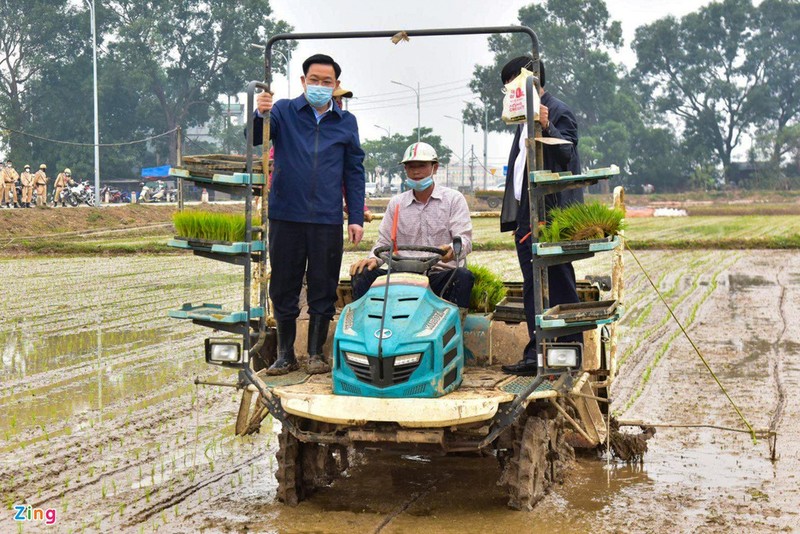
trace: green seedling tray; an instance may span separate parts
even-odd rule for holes
[[[250,184],[250,175],[246,173],[220,174],[215,174],[210,178],[192,175],[188,169],[170,168],[169,176],[177,177],[194,181],[201,183],[206,183],[233,186],[246,186]],[[253,173],[252,176],[252,185],[264,185],[264,174]]]
[[[538,256],[563,255],[591,252],[597,252],[613,250],[619,246],[621,240],[619,236],[614,236],[608,238],[596,240],[567,241],[550,243],[546,242],[533,243],[533,254]]]
[[[571,303],[558,305],[550,308],[540,315],[536,315],[536,324],[543,329],[607,324],[618,320],[623,311],[617,300],[606,300],[604,301]]]
[[[245,254],[252,252],[265,251],[264,241],[240,242],[224,242],[176,237],[168,241],[167,245],[171,247],[183,249],[232,255]]]
[[[560,172],[556,173],[548,170],[533,171],[530,175],[530,179],[537,184],[545,185],[568,182],[574,182],[595,180],[610,177],[619,174],[619,167],[615,165],[608,167],[588,170],[581,174],[575,175],[568,171]]]
[[[172,310],[168,312],[169,317],[180,319],[191,319],[230,324],[247,322],[248,316],[247,311],[229,311],[223,310],[221,305],[208,303],[204,303],[199,305],[194,305],[190,303],[186,303],[178,310]],[[254,307],[250,309],[250,318],[255,319],[263,317],[264,311],[262,307]]]

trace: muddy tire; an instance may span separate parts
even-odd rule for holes
[[[329,485],[343,474],[349,468],[348,448],[344,446],[301,442],[288,431],[284,425],[279,436],[279,448],[276,454],[278,466],[276,477],[278,484],[277,497],[280,502],[292,506],[309,497],[315,490]],[[327,432],[332,431],[331,425],[309,421],[304,421],[305,430],[317,432]]]
[[[300,455],[300,448],[301,444],[297,438],[290,433],[284,425],[279,435],[279,446],[276,456],[278,467],[276,472],[277,486],[277,500],[290,506],[295,506],[304,498],[302,486],[303,479],[302,466]]]
[[[518,436],[513,445],[513,454],[506,467],[505,485],[509,496],[508,507],[517,510],[532,510],[533,506],[544,497],[549,486],[546,473],[549,469],[547,459],[548,445],[547,426],[545,421],[538,417],[528,417],[517,430]]]
[[[549,417],[543,413],[519,419],[511,431],[508,437],[514,441],[512,447],[504,451],[498,451],[498,459],[501,463],[502,471],[500,482],[507,490],[509,496],[508,507],[517,510],[530,511],[547,493],[554,482],[562,482],[568,463],[574,459],[574,451],[566,442],[561,417]]]
[[[494,197],[491,197],[487,198],[487,203],[489,207],[493,209],[497,208],[500,204],[501,200],[498,198]]]

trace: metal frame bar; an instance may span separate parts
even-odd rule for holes
[[[275,35],[266,42],[264,53],[264,83],[255,81],[249,82],[247,90],[247,173],[252,175],[253,141],[253,108],[255,89],[271,91],[272,46],[281,41],[335,39],[391,38],[401,33],[409,37],[480,35],[506,33],[520,33],[528,35],[531,39],[535,88],[539,88],[539,42],[536,33],[530,28],[523,26],[498,26],[493,27],[451,28],[349,32],[289,33]],[[302,431],[288,421],[279,401],[254,374],[248,361],[243,367],[243,375],[258,389],[263,404],[301,441],[307,440],[314,434]],[[525,401],[543,379],[540,372],[539,378],[495,416],[492,432],[478,444],[479,448],[490,442],[513,422],[526,405]],[[536,146],[534,138],[541,133],[541,126],[533,121],[534,114],[530,103],[528,109],[528,138],[526,142],[529,170],[541,168],[542,146]],[[533,182],[529,179],[528,188],[531,226],[534,238],[538,241],[538,220],[544,220],[544,198],[536,195]],[[537,292],[537,309],[541,314],[543,293],[547,288],[546,267],[534,268],[534,288]],[[252,183],[246,193],[247,212],[246,241],[251,240],[251,228],[250,219],[252,192]],[[250,264],[245,266],[245,308],[249,314],[250,294]],[[259,341],[254,348],[260,347],[265,329],[265,317],[259,321]],[[262,222],[265,232],[261,239],[266,239],[266,209],[262,206]],[[266,284],[259,289],[263,308],[265,306]],[[534,80],[528,79],[528,97],[531,101]],[[250,346],[249,334],[246,338],[243,349],[248,350]],[[261,257],[265,266],[268,253],[266,250]],[[269,150],[265,143],[263,150]],[[544,281],[540,278],[544,271]],[[341,442],[340,437],[333,442]],[[265,180],[268,171],[265,167]]]

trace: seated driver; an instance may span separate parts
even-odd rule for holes
[[[440,248],[444,253],[439,262],[429,271],[428,276],[431,288],[438,296],[455,269],[454,279],[442,297],[458,306],[462,311],[462,317],[468,308],[474,277],[470,271],[456,265],[452,244],[455,237],[460,237],[462,243],[461,260],[472,250],[472,227],[468,205],[463,195],[457,191],[434,183],[433,177],[438,170],[438,157],[433,147],[423,141],[410,145],[406,150],[402,161],[407,176],[405,183],[410,189],[391,198],[379,228],[379,236],[369,257],[353,264],[350,269],[352,284],[353,298],[357,299],[364,295],[377,278],[387,273],[386,268],[380,268],[383,261],[375,256],[375,248],[392,245],[392,232],[397,212],[397,245],[427,246]],[[426,255],[422,253],[399,251],[400,256]]]

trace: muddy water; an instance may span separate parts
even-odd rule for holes
[[[1,532],[78,531],[148,532],[233,531],[280,532],[496,532],[501,531],[610,532],[753,532],[800,531],[800,402],[794,393],[800,385],[800,264],[796,254],[766,251],[641,252],[641,261],[753,427],[778,429],[777,461],[771,461],[766,440],[753,445],[748,435],[709,428],[659,428],[644,463],[630,466],[594,457],[579,457],[565,484],[556,487],[532,513],[509,512],[497,480],[499,471],[494,458],[397,456],[368,452],[338,481],[293,509],[274,502],[274,430],[269,422],[255,437],[233,438],[231,430],[238,400],[232,389],[193,386],[192,379],[233,380],[232,373],[206,366],[202,357],[203,329],[165,318],[167,310],[190,300],[234,304],[240,296],[236,268],[187,257],[173,258],[18,260],[3,262],[5,269],[36,274],[0,305],[0,491],[5,511],[0,517]],[[681,336],[632,260],[627,257],[626,316],[620,329],[622,370],[614,390],[614,410],[620,419],[662,424],[707,425],[741,428],[742,424],[688,344]],[[58,511],[55,527],[32,521],[15,523],[11,507],[22,503]],[[500,264],[496,253],[475,253],[473,260],[515,276],[517,266]],[[579,275],[603,271],[595,259],[577,265]],[[69,294],[53,293],[54,282],[72,289]]]

